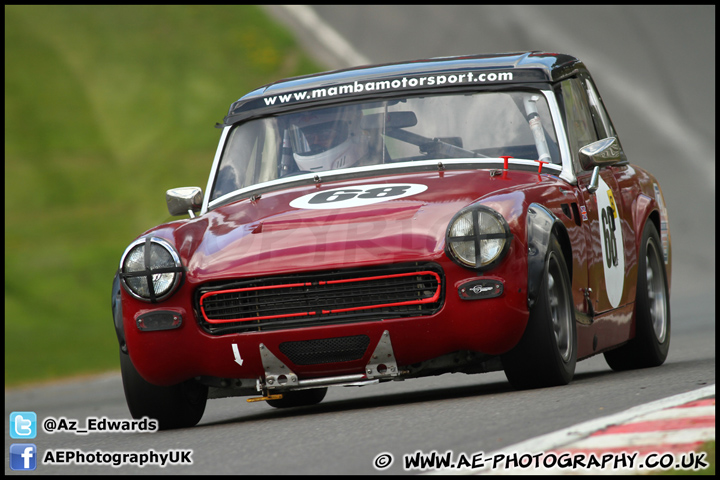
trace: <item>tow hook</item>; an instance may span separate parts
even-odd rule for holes
[[[372,355],[370,360],[365,369],[368,379],[372,379],[378,377],[396,376],[400,374],[392,347],[389,333],[386,329],[383,333]]]

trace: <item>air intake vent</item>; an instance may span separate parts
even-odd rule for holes
[[[307,365],[322,364],[357,360],[363,357],[368,347],[370,339],[367,335],[354,336],[292,342],[284,342],[279,345],[280,351],[290,359],[295,365]]]
[[[443,277],[441,268],[435,264],[391,266],[384,268],[315,273],[235,282],[205,286],[199,289],[196,301],[197,308],[201,315],[201,325],[210,333],[223,333],[265,330],[343,323],[366,320],[427,315],[434,313],[443,305]]]

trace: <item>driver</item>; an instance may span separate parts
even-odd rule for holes
[[[360,127],[362,112],[359,106],[344,106],[300,113],[296,116],[289,130],[290,141],[293,153],[293,157],[300,171],[313,172],[331,170],[350,167],[359,163],[369,152],[369,139]]]

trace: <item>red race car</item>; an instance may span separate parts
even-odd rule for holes
[[[563,54],[528,52],[444,58],[350,69],[285,80],[262,87],[230,105],[206,188],[186,187],[167,191],[169,213],[187,217],[145,231],[124,251],[113,287],[113,311],[126,397],[132,416],[157,418],[160,428],[188,427],[200,421],[208,398],[247,396],[279,408],[320,403],[329,386],[363,385],[451,372],[475,373],[502,370],[516,389],[568,384],[578,361],[601,352],[615,370],[662,365],[667,355],[670,338],[671,243],[661,186],[651,174],[629,163],[593,80],[581,60]]]

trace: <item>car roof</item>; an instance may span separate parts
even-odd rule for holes
[[[565,54],[534,51],[516,53],[486,54],[446,57],[350,68],[285,79],[263,86],[244,96],[232,104],[223,122],[227,126],[250,118],[275,114],[311,104],[321,105],[365,97],[380,97],[412,92],[452,88],[476,90],[480,87],[514,84],[555,83],[581,70],[587,72],[583,63],[575,57]]]

